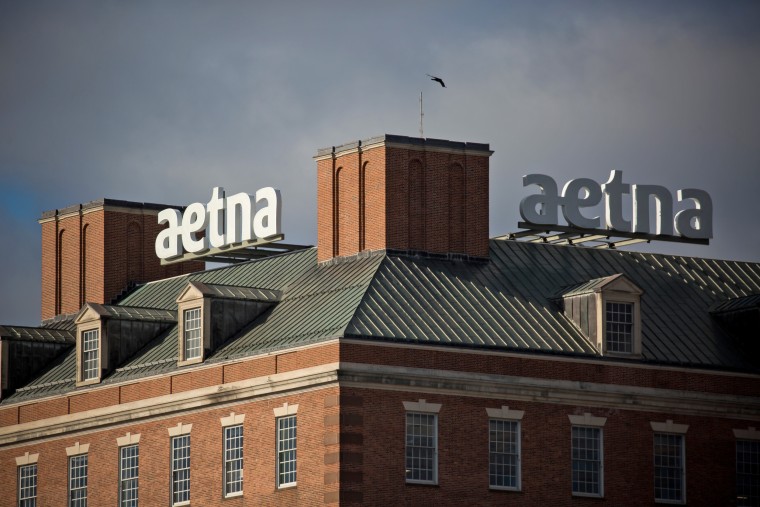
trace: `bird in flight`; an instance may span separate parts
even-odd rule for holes
[[[446,87],[443,80],[440,78],[429,74],[425,74],[429,77],[434,81],[439,83],[442,87]]]

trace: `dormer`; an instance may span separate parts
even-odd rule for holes
[[[176,301],[178,306],[178,332],[179,366],[201,363],[215,350],[279,301],[281,296],[281,291],[224,285],[208,284],[197,281],[190,281],[180,293]]]
[[[42,371],[53,359],[72,347],[75,342],[74,333],[69,330],[39,327],[11,326],[0,326],[0,400],[11,394],[18,388],[24,385]]]
[[[567,317],[574,322],[600,354],[607,356],[641,358],[641,296],[644,291],[622,273],[591,280],[565,288],[559,293],[557,299]]]
[[[76,380],[77,386],[81,386],[99,383],[107,374],[125,361],[151,340],[169,328],[176,324],[176,313],[168,310],[86,303],[75,320],[76,330],[77,365]]]
[[[760,326],[760,293],[726,299],[712,305],[709,310],[710,314],[720,323],[721,327],[728,331],[734,338],[750,355],[757,356],[760,352],[760,341],[757,337]]]

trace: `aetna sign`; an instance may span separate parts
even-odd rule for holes
[[[279,190],[269,187],[257,190],[254,196],[241,192],[225,198],[223,187],[215,187],[208,203],[193,203],[187,206],[183,214],[175,208],[164,209],[158,213],[158,224],[168,224],[167,228],[161,231],[156,238],[155,247],[156,255],[163,260],[168,260],[189,255],[195,258],[212,250],[220,250],[267,242],[261,241],[281,235],[281,200]]]
[[[676,194],[679,202],[692,202],[694,207],[682,210],[673,215],[673,197],[669,190],[662,186],[629,184],[623,182],[622,171],[612,170],[608,182],[601,184],[587,178],[572,179],[565,184],[560,195],[556,181],[547,175],[531,174],[523,176],[523,186],[537,185],[542,193],[525,197],[520,204],[520,214],[524,221],[535,224],[548,225],[557,225],[559,208],[569,225],[584,229],[598,229],[603,225],[601,216],[586,217],[581,209],[596,206],[604,199],[604,226],[608,230],[642,234],[671,235],[676,234],[685,238],[700,239],[712,239],[712,202],[708,192],[696,189],[680,189]],[[631,194],[631,221],[625,220],[623,212],[623,195]],[[656,231],[650,231],[650,200],[654,200]]]

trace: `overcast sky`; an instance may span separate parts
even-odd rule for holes
[[[282,191],[286,242],[316,243],[316,149],[383,134],[419,135],[419,93],[424,92],[424,136],[491,144],[490,231],[493,236],[517,230],[520,199],[534,191],[522,187],[522,174],[541,173],[553,176],[560,186],[571,178],[588,177],[603,183],[612,169],[622,170],[625,182],[662,185],[673,191],[690,187],[709,191],[714,203],[714,239],[709,247],[659,243],[642,247],[647,251],[760,262],[760,29],[760,2],[425,2],[62,1],[0,1],[0,238],[0,324],[38,324],[40,311],[40,212],[101,198],[177,204],[208,200],[215,185],[235,193],[272,185]],[[426,78],[426,72],[444,78],[446,89]]]

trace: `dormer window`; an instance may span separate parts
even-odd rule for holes
[[[93,329],[82,332],[82,336],[81,340],[82,346],[82,379],[86,381],[98,379],[100,375],[100,367],[99,354],[100,348],[99,329]]]
[[[178,314],[169,310],[89,303],[85,303],[75,321],[77,327],[76,338],[76,383],[77,387],[100,383],[117,366],[121,364],[151,340],[175,326]]]
[[[104,321],[98,313],[86,305],[84,310],[78,318],[76,339],[77,359],[77,367],[76,380],[77,386],[100,383],[103,374],[104,360],[108,347],[103,342],[104,334]]]
[[[201,358],[202,354],[202,340],[201,307],[184,310],[183,315],[184,360],[191,360]]]
[[[634,303],[606,301],[605,332],[606,351],[611,352],[624,353],[628,354],[633,352],[633,323]]]
[[[641,357],[641,333],[640,302],[643,291],[622,273],[610,276],[591,280],[564,289],[558,294],[564,313],[580,330],[597,350],[602,355],[625,357]]]
[[[190,365],[204,362],[211,354],[280,300],[282,294],[278,291],[245,287],[210,284],[192,280],[182,290],[176,300],[179,318],[177,334],[178,344],[178,366]]]

